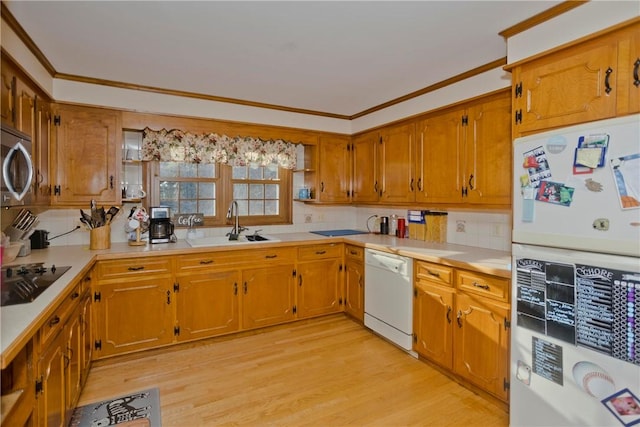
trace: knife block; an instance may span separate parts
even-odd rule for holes
[[[104,225],[104,226],[91,229],[90,232],[90,244],[89,249],[94,250],[109,249],[111,245],[111,232],[110,225]]]

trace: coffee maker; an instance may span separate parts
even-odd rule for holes
[[[150,207],[149,238],[149,242],[153,244],[156,243],[167,243],[173,241],[174,226],[171,221],[170,208],[165,206],[158,207]]]

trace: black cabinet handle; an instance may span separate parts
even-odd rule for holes
[[[488,290],[490,289],[490,286],[485,284],[480,284],[474,281],[473,286],[481,289]]]
[[[144,269],[144,266],[137,266],[135,267],[128,267],[128,270],[131,271],[139,271]]]
[[[423,179],[419,178],[417,183],[417,187],[419,191],[422,191],[423,190],[422,185],[422,180]]]
[[[210,260],[201,260],[199,263],[202,265],[208,265],[214,263],[214,261],[209,259]]]
[[[315,254],[317,255],[321,255],[326,253],[326,251],[324,250],[319,250],[321,251],[316,251]]]
[[[413,192],[414,190],[413,183],[414,185],[414,178],[412,178],[410,184],[410,191]]]
[[[167,291],[167,304],[170,305],[171,303],[171,296],[170,298],[171,294],[170,291]]]
[[[446,317],[448,323],[451,324],[452,321],[450,315],[452,311],[452,307],[451,306],[447,306],[447,310]]]
[[[468,185],[469,185],[469,189],[473,190],[474,189],[473,182],[474,176],[472,173],[469,178]]]
[[[56,315],[56,316],[49,321],[49,325],[50,327],[54,326],[60,322],[60,317]]]
[[[634,63],[634,69],[633,73],[634,79],[634,84],[636,87],[640,86],[640,77],[639,73],[640,65],[640,58],[638,58]]]
[[[610,67],[606,70],[605,83],[605,91],[608,95],[612,90],[612,89],[609,82],[609,78],[613,71]]]
[[[439,278],[440,276],[439,272],[434,272],[430,270],[427,269],[428,274]]]
[[[110,189],[113,189],[114,187],[114,177],[112,174],[110,177]]]
[[[462,326],[462,322],[461,320],[462,314],[461,310],[458,310],[457,315],[457,322],[460,329]]]
[[[265,258],[269,259],[273,259],[277,258],[277,255],[273,254],[275,255],[266,255]]]

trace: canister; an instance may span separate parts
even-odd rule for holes
[[[446,235],[447,227],[447,212],[436,212],[430,211],[425,214],[426,229],[425,236],[425,241],[432,242],[440,242],[438,243],[446,242],[447,234]]]
[[[380,234],[383,234],[388,235],[389,233],[389,218],[386,216],[382,216],[380,219]]]
[[[392,235],[397,235],[397,229],[398,219],[398,215],[394,214],[393,213],[390,217],[389,234]]]
[[[401,217],[398,220],[397,237],[401,238],[405,238],[407,233],[406,227],[406,223],[405,218]]]

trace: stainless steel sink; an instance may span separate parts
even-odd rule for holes
[[[186,242],[192,247],[201,247],[224,246],[251,245],[266,242],[278,242],[281,240],[271,236],[265,235],[255,235],[242,235],[236,240],[231,240],[226,236],[207,237],[194,239],[186,239]]]

